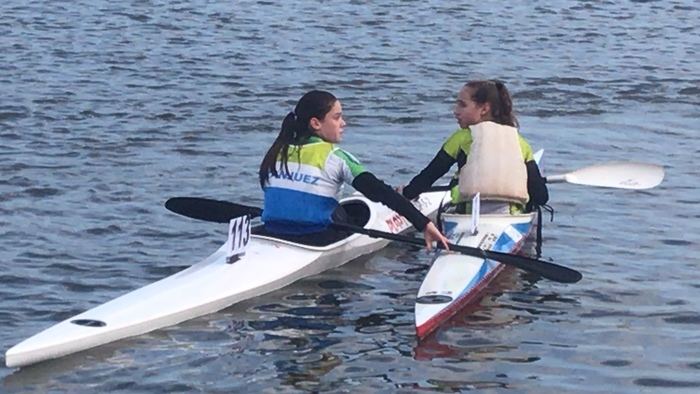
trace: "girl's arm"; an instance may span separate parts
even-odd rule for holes
[[[335,161],[331,162],[338,164],[335,168],[339,170],[337,174],[342,181],[349,182],[357,190],[373,201],[382,203],[391,209],[405,217],[415,228],[423,232],[427,250],[431,250],[433,242],[437,242],[443,245],[445,249],[449,250],[448,241],[432,222],[424,215],[408,200],[398,193],[388,185],[378,179],[371,173],[365,170],[357,160],[350,154],[340,149],[335,149],[333,157],[339,158],[341,162]]]
[[[456,161],[453,157],[448,154],[444,149],[440,149],[440,150],[429,164],[404,187],[402,192],[403,196],[409,199],[413,199],[433,185],[434,182],[448,172]]]
[[[424,231],[425,227],[429,223],[429,219],[425,216],[407,199],[402,196],[389,186],[382,181],[378,179],[371,173],[366,171],[356,176],[352,182],[352,186],[368,198],[373,201],[382,203],[391,209],[405,217],[414,227],[420,231]]]

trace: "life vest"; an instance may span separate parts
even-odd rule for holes
[[[519,141],[519,135],[516,128],[489,121],[485,121],[469,127],[473,140],[468,154],[466,163],[459,172],[459,191],[461,199],[470,200],[478,192],[482,200],[513,202],[525,205],[528,201],[527,178],[527,172],[524,159]]]
[[[321,231],[331,224],[331,216],[338,204],[338,196],[341,186],[345,183],[351,184],[355,177],[365,171],[362,165],[349,153],[317,137],[312,137],[305,145],[290,145],[288,153],[288,175],[285,171],[279,158],[276,164],[277,176],[270,175],[268,182],[264,188],[264,207],[262,217],[266,230],[280,234],[304,234]]]

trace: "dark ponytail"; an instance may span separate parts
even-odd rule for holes
[[[489,103],[491,108],[491,118],[497,123],[514,127],[519,127],[518,122],[513,112],[513,106],[511,96],[503,82],[496,80],[481,80],[477,81],[470,81],[465,85],[473,90],[472,99],[479,104]]]
[[[288,162],[289,150],[290,145],[297,145],[302,143],[314,133],[308,122],[313,118],[323,120],[326,114],[330,111],[337,100],[330,92],[314,90],[305,94],[298,102],[294,111],[287,114],[282,123],[280,132],[262,160],[259,170],[259,177],[260,185],[264,188],[271,175],[275,177],[279,175],[279,171],[289,176]],[[281,162],[281,166],[277,167],[278,158]]]
[[[298,132],[298,125],[297,118],[294,112],[290,112],[283,120],[280,132],[261,162],[259,173],[259,180],[262,188],[269,178],[269,175],[278,176],[276,165],[277,157],[281,155],[282,163],[282,168],[279,170],[284,170],[285,175],[289,173],[287,162],[289,146],[293,143]]]

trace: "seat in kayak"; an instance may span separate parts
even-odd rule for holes
[[[348,237],[353,234],[346,231],[329,228],[323,231],[300,235],[284,234],[278,234],[267,231],[263,225],[258,225],[251,229],[252,234],[288,241],[304,245],[320,247],[329,245]],[[346,223],[361,227],[366,225],[369,221],[370,213],[369,207],[361,201],[355,200],[342,202],[333,214],[333,221],[336,222]]]

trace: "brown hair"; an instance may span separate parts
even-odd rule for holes
[[[497,123],[518,128],[518,122],[513,112],[513,108],[511,96],[503,82],[496,80],[476,80],[470,81],[464,86],[472,89],[472,94],[471,99],[479,104],[489,103],[491,110],[491,118]]]

